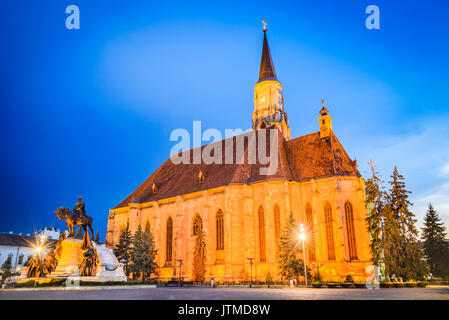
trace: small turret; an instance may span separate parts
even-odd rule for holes
[[[322,101],[322,108],[320,111],[321,116],[319,118],[318,116],[319,122],[320,134],[320,138],[324,138],[330,136],[330,135],[332,131],[332,117],[328,115],[328,111],[325,107],[324,102],[324,98]]]

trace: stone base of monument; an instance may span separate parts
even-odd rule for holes
[[[78,239],[65,239],[61,244],[61,255],[58,261],[57,268],[47,277],[66,277],[72,275],[77,269],[82,260],[82,240]]]
[[[76,239],[65,239],[61,244],[61,254],[56,269],[46,276],[50,278],[59,278],[63,277],[76,278],[77,280],[97,282],[116,281],[128,281],[123,270],[123,264],[119,263],[112,251],[103,245],[92,243],[97,253],[99,262],[96,267],[95,275],[89,276],[84,276],[80,277],[78,267],[82,260],[83,256],[81,246],[82,248],[82,240]]]

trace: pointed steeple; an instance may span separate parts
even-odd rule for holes
[[[264,35],[262,55],[260,68],[259,79],[255,86],[254,93],[254,110],[252,116],[252,128],[256,130],[274,125],[281,131],[285,140],[290,140],[290,131],[287,114],[284,109],[284,100],[282,90],[282,85],[277,78],[267,39],[266,30],[266,21],[261,21],[264,25]]]
[[[260,69],[259,77],[259,81],[258,82],[269,80],[276,81],[278,81],[276,74],[269,47],[266,34],[266,29],[265,25],[263,31],[264,33],[264,37],[262,55]]]

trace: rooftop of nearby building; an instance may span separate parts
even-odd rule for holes
[[[0,233],[0,246],[17,247],[33,247],[33,245],[39,243],[41,237],[37,236],[25,236],[16,234],[12,234]],[[55,246],[57,240],[50,239],[46,239],[47,246],[51,247]]]

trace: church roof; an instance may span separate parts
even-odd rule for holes
[[[269,47],[266,34],[266,30],[264,30],[264,36],[262,54],[261,63],[260,67],[259,80],[258,82],[266,81],[267,80],[278,81],[276,74]]]
[[[278,161],[277,171],[271,175],[261,175],[260,169],[268,166],[260,163],[258,155],[256,163],[252,164],[248,163],[249,145],[245,137],[244,153],[244,161],[239,165],[236,160],[231,164],[225,164],[225,146],[232,146],[235,160],[237,143],[243,139],[245,134],[233,137],[200,147],[203,152],[206,147],[210,150],[221,143],[222,157],[222,164],[193,164],[193,154],[192,149],[183,152],[190,154],[190,164],[174,164],[170,158],[151,175],[133,192],[114,208],[126,207],[129,203],[144,203],[223,186],[249,184],[257,182],[277,180],[286,181],[296,181],[300,182],[312,179],[336,176],[351,176],[360,177],[360,173],[352,164],[351,160],[333,132],[328,138],[321,139],[319,132],[314,133],[286,141],[279,132],[276,152]],[[248,132],[253,135],[256,143],[261,136],[255,133],[266,130],[266,149],[268,154],[270,149],[269,128]],[[200,170],[205,177],[202,183],[198,178]],[[255,147],[263,144],[253,143]],[[157,187],[154,193],[153,183]],[[255,150],[257,156],[260,150]]]

